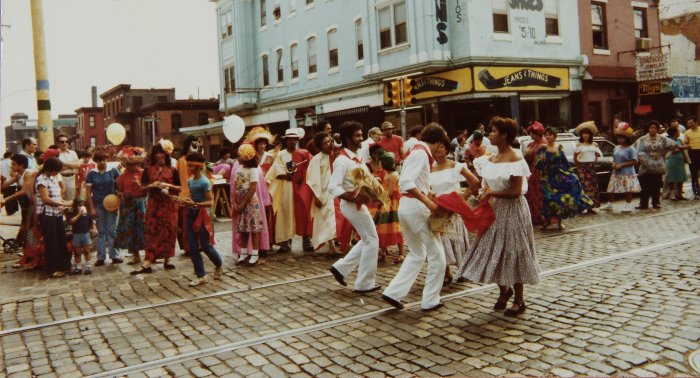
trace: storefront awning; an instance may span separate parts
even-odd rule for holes
[[[549,94],[520,94],[520,101],[538,101],[553,100],[557,100],[569,97],[569,93],[553,93]]]

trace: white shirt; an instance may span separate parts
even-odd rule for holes
[[[24,155],[28,160],[27,169],[37,170],[38,168],[37,164],[36,159],[32,154],[27,154],[26,152],[22,151],[18,153],[22,155]]]
[[[61,151],[59,155],[59,160],[65,163],[80,163],[79,159],[76,152],[72,150],[67,150],[65,151]],[[61,170],[61,175],[68,174],[74,174],[78,173],[78,168],[65,168]]]
[[[351,158],[341,154],[334,161],[333,166],[333,170],[328,187],[329,193],[334,197],[338,197],[347,192],[352,191],[354,187],[352,179],[348,172],[358,167],[364,169],[369,173],[367,166],[363,163],[352,160],[353,159],[359,159],[359,156],[348,149],[344,148],[345,153]]]
[[[6,179],[9,179],[11,176],[11,164],[12,160],[9,158],[5,158],[7,159],[2,159],[2,161],[0,171],[0,175]]]
[[[370,137],[369,137],[364,141],[362,142],[360,148],[359,153],[359,157],[364,163],[368,163],[370,160],[369,148],[371,144],[377,143]]]
[[[429,152],[425,151],[422,149],[413,149],[404,161],[399,180],[399,185],[402,193],[406,193],[415,188],[427,195],[430,191],[430,185],[429,181],[431,172]],[[428,146],[424,143],[419,141],[414,145],[423,145],[428,150]]]
[[[403,152],[404,156],[410,151],[411,151],[417,142],[419,142],[419,140],[414,137],[411,137],[404,143],[403,148]]]

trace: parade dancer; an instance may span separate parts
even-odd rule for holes
[[[435,310],[443,306],[440,296],[446,264],[444,248],[437,235],[432,232],[429,223],[430,213],[438,210],[438,205],[430,199],[431,195],[429,181],[433,159],[433,154],[442,143],[450,143],[444,130],[440,125],[430,124],[422,132],[422,142],[416,144],[405,160],[400,177],[399,186],[402,192],[398,212],[401,227],[409,249],[409,253],[397,274],[383,293],[381,298],[399,310],[403,308],[401,301],[408,294],[426,259],[428,260],[428,271],[426,276],[421,305],[423,312]]]
[[[275,222],[275,242],[280,245],[279,252],[287,252],[291,250],[291,240],[295,234],[303,236],[303,248],[305,252],[314,252],[310,239],[312,228],[310,210],[313,198],[313,194],[306,181],[306,172],[312,156],[307,150],[296,147],[301,137],[298,129],[287,129],[283,138],[286,143],[286,149],[279,152],[266,176],[266,180],[269,184],[269,190],[273,200],[272,206],[276,217]]]
[[[327,132],[320,132],[315,135],[313,140],[317,148],[320,152],[313,157],[310,163],[307,173],[307,182],[314,195],[314,203],[311,209],[311,214],[313,217],[313,231],[311,240],[313,245],[316,250],[323,244],[327,244],[330,252],[334,255],[336,252],[335,241],[337,234],[335,215],[334,197],[328,191],[328,184],[330,183],[331,171],[331,165],[333,142],[332,138]]]
[[[366,194],[353,192],[354,184],[350,172],[356,169],[364,169],[371,178],[369,171],[357,154],[362,140],[362,125],[357,122],[351,121],[343,123],[340,127],[340,133],[343,147],[333,164],[333,172],[328,186],[328,190],[332,196],[341,199],[340,207],[341,213],[352,225],[360,237],[360,241],[342,258],[330,267],[330,271],[341,285],[346,286],[345,277],[357,268],[358,272],[354,287],[356,293],[365,293],[375,291],[381,288],[375,281],[379,243],[377,231],[373,220],[366,205],[371,201]]]

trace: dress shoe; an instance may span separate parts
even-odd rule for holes
[[[394,308],[398,310],[401,310],[405,307],[404,306],[400,301],[393,300],[395,299],[389,297],[385,295],[383,295],[382,294],[381,299],[393,306]]]
[[[437,304],[437,305],[430,308],[425,309],[421,309],[421,312],[426,313],[434,311],[439,309],[443,307],[444,307],[443,301]]]
[[[378,285],[374,287],[369,289],[363,290],[356,290],[358,289],[352,290],[356,293],[361,294],[373,292],[378,290],[381,289],[382,285]]]
[[[152,273],[152,267],[145,267],[141,266],[140,269],[130,272],[131,275],[134,275],[148,273]]]
[[[493,308],[493,309],[498,311],[506,309],[508,301],[512,296],[514,293],[512,288],[508,288],[507,293],[504,300],[503,301],[500,295],[499,298]]]
[[[123,263],[123,260],[120,258],[112,258],[111,260],[112,264],[119,264]]]
[[[105,263],[105,261],[101,259],[99,259],[95,262],[95,266],[103,266]]]
[[[343,276],[335,267],[331,266],[329,270],[333,275],[337,282],[341,284],[343,286],[347,286]]]
[[[522,304],[519,304],[519,306],[517,310],[507,309],[504,313],[505,316],[514,317],[525,312],[526,310],[526,306],[523,302]]]
[[[174,264],[170,263],[165,263],[164,265],[164,269],[169,270],[176,269],[176,266]]]

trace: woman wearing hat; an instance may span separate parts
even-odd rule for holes
[[[593,208],[588,209],[588,213],[596,213],[593,209],[600,206],[600,199],[596,169],[596,165],[598,158],[602,157],[602,153],[597,143],[593,141],[593,137],[597,134],[598,130],[593,121],[587,121],[579,125],[575,130],[579,135],[579,142],[576,146],[574,152],[574,163],[576,167],[576,173],[586,194],[593,202]]]
[[[626,204],[622,206],[621,211],[626,212],[633,211],[631,203],[633,197],[633,193],[639,193],[641,189],[636,172],[635,166],[637,162],[637,151],[632,145],[634,138],[634,131],[627,122],[620,122],[615,132],[616,138],[618,144],[615,148],[613,154],[613,169],[607,190],[609,194],[607,205],[601,210],[609,211],[613,211],[612,201],[616,194],[624,194]]]
[[[636,209],[648,209],[650,196],[652,200],[652,207],[655,209],[660,209],[660,191],[663,184],[663,176],[666,172],[665,154],[676,148],[676,144],[670,139],[659,135],[659,129],[660,125],[658,121],[652,120],[647,123],[647,134],[639,138],[635,143],[638,154],[638,160],[640,164],[639,174],[638,178],[641,186],[640,202]]]
[[[118,251],[114,245],[114,240],[116,236],[116,232],[117,212],[114,210],[110,211],[103,206],[103,199],[109,195],[116,193],[116,181],[120,174],[116,168],[108,169],[106,161],[109,155],[106,150],[98,149],[93,153],[93,160],[96,164],[96,168],[88,173],[85,181],[87,206],[88,210],[93,217],[96,217],[98,234],[97,253],[97,260],[94,266],[100,266],[104,264],[108,250],[112,264],[116,264],[123,263]]]
[[[543,125],[539,122],[535,121],[526,129],[532,140],[526,147],[524,157],[529,167],[531,174],[528,178],[528,189],[525,195],[530,211],[532,223],[537,224],[541,223],[542,219],[541,211],[543,204],[543,196],[540,179],[540,174],[535,168],[535,161],[538,149],[547,144],[543,138],[545,130]]]
[[[116,238],[114,242],[115,248],[128,250],[132,257],[128,264],[136,264],[141,261],[140,250],[145,248],[144,231],[145,224],[146,202],[145,194],[141,190],[141,178],[144,170],[139,166],[147,158],[144,150],[138,147],[126,146],[120,150],[117,157],[125,167],[124,172],[116,179],[117,193],[121,198]]]

